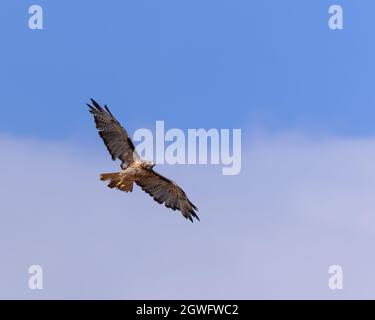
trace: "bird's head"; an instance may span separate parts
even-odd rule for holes
[[[151,170],[156,164],[155,162],[146,160],[146,161],[143,162],[143,166],[146,170],[147,169]]]

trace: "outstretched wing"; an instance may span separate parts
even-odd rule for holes
[[[136,160],[140,159],[140,158],[135,149],[134,145],[132,141],[129,137],[127,132],[109,110],[105,104],[104,109],[94,100],[90,99],[93,105],[87,104],[90,108],[90,112],[93,114],[96,125],[100,136],[103,140],[108,150],[112,157],[112,160],[120,159],[122,162],[121,167],[125,168]]]
[[[139,173],[138,178],[135,182],[147,193],[156,201],[160,204],[164,203],[166,207],[170,208],[173,210],[178,210],[182,212],[183,216],[193,222],[193,217],[199,220],[199,218],[194,210],[198,211],[198,209],[188,198],[185,192],[174,182],[152,170],[148,170],[144,169]]]

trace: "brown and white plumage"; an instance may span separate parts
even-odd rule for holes
[[[133,189],[133,183],[137,184],[157,202],[173,210],[179,210],[186,219],[193,221],[193,217],[200,220],[196,213],[198,209],[188,198],[185,192],[173,181],[159,174],[153,170],[155,163],[141,159],[136,151],[133,143],[126,131],[112,114],[106,105],[102,108],[97,102],[91,99],[92,105],[88,104],[90,111],[93,115],[99,134],[103,140],[113,160],[118,159],[122,161],[121,166],[122,170],[119,172],[102,174],[100,178],[104,181],[109,181],[108,187],[118,189],[130,193]]]

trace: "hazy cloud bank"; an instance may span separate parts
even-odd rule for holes
[[[200,209],[201,222],[192,224],[174,212],[159,205],[138,189],[132,194],[126,194],[108,189],[98,178],[99,173],[117,170],[101,144],[94,150],[80,146],[1,136],[0,141],[1,152],[0,187],[1,202],[0,247],[2,255],[0,267],[0,298],[7,298],[227,298],[375,298],[375,260],[372,249],[375,238],[375,139],[341,139],[331,138],[316,140],[289,135],[269,137],[254,136],[243,150],[242,170],[239,176],[222,176],[218,166],[164,166],[155,168],[178,182]],[[32,292],[27,286],[27,269],[32,264],[40,264],[44,270],[44,290]],[[328,266],[339,263],[344,269],[344,291],[332,291],[328,289]]]

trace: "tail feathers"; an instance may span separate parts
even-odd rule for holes
[[[126,180],[126,177],[125,177],[119,173],[121,172],[117,172],[113,173],[104,173],[100,175],[100,180],[105,181],[109,180],[110,181],[108,185],[109,188],[116,188],[123,191],[128,192],[132,192],[133,186],[133,181]]]

